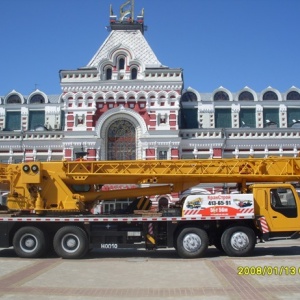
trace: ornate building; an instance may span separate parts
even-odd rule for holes
[[[24,95],[14,90],[8,94],[0,97],[0,161],[10,163],[34,160],[47,161],[64,159],[69,160],[76,159],[76,152],[86,152],[86,159],[91,160],[163,159],[209,158],[220,157],[262,157],[270,155],[298,155],[300,136],[300,89],[292,86],[287,92],[280,92],[270,86],[258,93],[247,87],[235,93],[221,87],[210,93],[201,93],[191,88],[183,90],[183,74],[182,69],[169,68],[160,62],[144,37],[144,21],[143,12],[134,20],[133,0],[129,10],[123,10],[128,1],[121,6],[119,19],[111,10],[109,35],[86,66],[73,70],[60,70],[60,83],[63,92],[59,95],[47,95],[42,91],[36,90],[29,95]]]

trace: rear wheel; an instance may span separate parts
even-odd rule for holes
[[[180,257],[185,258],[198,258],[204,255],[208,247],[209,242],[207,234],[204,230],[197,228],[184,228],[179,234],[177,238],[176,245],[176,250]]]
[[[225,230],[221,238],[222,247],[227,255],[232,256],[238,257],[247,256],[251,255],[255,247],[256,239],[254,232],[251,228],[243,226],[237,226],[235,227],[231,227]]]
[[[48,249],[48,240],[45,235],[45,234],[40,228],[34,227],[29,226],[25,227],[19,229],[15,234],[13,240],[13,246],[16,253],[19,257],[28,258],[38,258],[44,255]]]
[[[82,228],[75,226],[67,226],[60,228],[57,232],[54,237],[53,246],[54,244],[54,249],[58,256],[68,259],[74,259],[83,257],[87,252],[89,248],[88,238],[86,232]]]

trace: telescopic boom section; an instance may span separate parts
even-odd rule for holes
[[[65,162],[67,181],[80,180],[83,178],[95,178],[103,184],[110,183],[163,183],[174,184],[175,187],[179,186],[179,190],[185,189],[200,183],[227,183],[234,182],[238,183],[249,182],[277,182],[298,181],[300,177],[300,158],[276,157],[268,158],[224,159],[190,160],[186,160],[124,161],[100,161],[92,162],[88,161],[74,162]]]
[[[222,159],[193,160],[109,161],[86,161],[32,162],[27,162],[19,164],[0,165],[0,184],[9,184],[10,193],[7,199],[8,207],[13,210],[31,210],[42,211],[46,210],[65,211],[86,211],[90,204],[96,200],[100,200],[165,194],[173,192],[179,192],[201,183],[239,183],[243,192],[247,183],[262,182],[297,182],[300,178],[300,158],[278,157],[268,158]],[[136,185],[134,189],[123,189],[116,191],[105,191],[100,188],[105,184]]]

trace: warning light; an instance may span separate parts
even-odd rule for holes
[[[31,166],[31,168],[32,172],[37,173],[39,171],[39,167],[38,166],[34,164],[34,165]]]
[[[30,169],[29,165],[24,165],[23,167],[23,171],[26,173],[27,173],[31,170]]]

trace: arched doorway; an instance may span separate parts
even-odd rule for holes
[[[109,126],[107,134],[107,160],[136,160],[136,136],[135,129],[134,125],[130,122],[126,120],[117,120]]]

